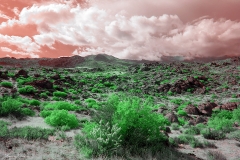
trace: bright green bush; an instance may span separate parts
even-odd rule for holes
[[[58,97],[52,97],[52,101],[60,101],[60,98]]]
[[[87,105],[89,108],[93,108],[98,109],[99,107],[98,103],[96,102],[97,101],[92,98],[89,98],[85,100],[85,103],[87,103]]]
[[[46,92],[42,92],[44,93],[40,93],[40,97],[43,98],[47,98],[48,96]]]
[[[112,95],[107,102],[99,103],[100,107],[99,106],[98,114],[93,117],[93,122],[89,122],[84,124],[83,133],[82,135],[77,135],[75,138],[75,143],[76,147],[80,149],[83,154],[90,156],[94,156],[114,154],[119,148],[123,148],[128,147],[130,152],[136,152],[136,149],[140,149],[146,147],[154,147],[159,146],[162,142],[167,140],[167,137],[160,132],[160,129],[164,130],[166,125],[170,124],[169,122],[163,115],[152,112],[153,100],[149,98],[142,103],[140,98],[136,97],[128,97],[125,95]],[[122,98],[121,102],[119,97]]]
[[[50,115],[45,118],[45,122],[50,125],[56,127],[67,126],[72,129],[73,128],[75,128],[79,126],[78,120],[77,119],[75,115],[68,113],[68,111],[66,110],[55,110],[53,111],[52,111],[51,115]]]
[[[238,122],[240,123],[240,107],[236,108],[238,109],[233,110],[232,114],[233,112],[233,119]]]
[[[24,104],[22,103],[17,100],[11,98],[7,98],[7,100],[6,100],[1,103],[0,110],[0,115],[5,116],[11,113],[16,112],[14,113],[19,112],[20,114],[21,110],[21,106]]]
[[[179,125],[183,126],[184,125],[188,123],[187,121],[186,121],[182,118],[178,117]]]
[[[28,82],[30,82],[34,81],[34,78],[30,77],[27,78],[21,77],[20,77],[15,80],[19,83],[17,84],[23,85]]]
[[[213,128],[217,130],[221,130],[225,132],[228,132],[233,131],[233,127],[232,127],[234,122],[233,117],[233,113],[229,111],[225,110],[221,110],[223,111],[217,111],[216,113],[212,114],[211,118],[207,121],[209,122],[207,123],[210,128]]]
[[[59,91],[55,91],[57,92],[53,92],[53,95],[56,97],[60,97],[64,98],[67,97],[67,93]]]
[[[52,111],[53,110],[44,110],[40,112],[40,116],[44,118],[46,118],[46,117],[51,115]]]
[[[75,137],[75,144],[79,150],[80,148],[82,153],[87,157],[90,158],[91,156],[95,156],[108,153],[119,149],[121,145],[121,137],[120,132],[119,134],[121,128],[117,127],[117,125],[110,126],[110,124],[109,123],[105,124],[101,121],[100,120],[99,124],[92,122],[88,122],[84,124],[83,133],[85,133],[85,136],[80,134]],[[97,144],[98,145],[93,145],[93,144]],[[92,147],[87,147],[90,146]]]
[[[35,99],[31,99],[33,100],[30,100],[30,105],[38,106],[42,103],[41,102]]]
[[[59,102],[51,103],[50,103],[45,106],[44,107],[45,110],[51,110],[49,109],[58,110],[66,110],[71,111],[72,109],[72,111],[80,108],[76,106],[67,102],[63,101],[57,101]]]
[[[183,116],[187,116],[187,112],[183,110],[180,110],[176,113],[179,115]]]
[[[13,87],[13,84],[10,82],[4,81],[0,83],[2,85],[0,86],[11,88]]]
[[[29,85],[24,86],[23,88],[19,88],[18,90],[20,94],[29,94],[37,92],[35,91],[37,90],[33,87]]]

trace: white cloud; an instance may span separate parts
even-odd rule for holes
[[[102,1],[90,1],[91,8],[81,8],[80,5],[72,5],[73,1],[66,3],[39,4],[23,9],[19,14],[19,20],[13,19],[1,24],[0,29],[6,27],[16,25],[25,25],[32,24],[37,26],[38,34],[31,37],[24,37],[0,35],[0,42],[6,41],[10,44],[15,45],[22,51],[28,53],[36,53],[40,52],[42,46],[46,45],[52,49],[56,49],[53,46],[56,41],[66,45],[79,47],[88,46],[83,52],[79,49],[75,50],[73,54],[87,55],[101,53],[111,54],[119,58],[140,59],[145,59],[154,60],[158,59],[163,55],[170,55],[183,57],[202,56],[220,56],[229,54],[240,55],[239,51],[240,29],[240,22],[231,20],[211,18],[211,16],[202,15],[202,13],[194,12],[190,15],[183,18],[186,13],[190,14],[192,10],[196,9],[198,3],[200,9],[204,7],[198,2],[187,3],[188,0],[183,1],[182,3],[178,2],[179,6],[172,2],[176,0],[168,1],[159,0],[157,3],[155,0],[143,1],[138,0],[120,1],[116,1],[116,3],[109,3],[109,0]],[[191,6],[189,12],[186,11],[186,6]],[[205,1],[204,4],[215,4]],[[175,15],[171,10],[176,9]],[[192,21],[185,22],[187,19]]]
[[[12,49],[11,49],[7,47],[1,47],[1,50],[5,52],[12,52]]]

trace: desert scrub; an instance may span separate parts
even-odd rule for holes
[[[68,113],[68,111],[66,110],[53,110],[52,113],[45,118],[45,122],[50,125],[55,127],[59,127],[66,126],[70,128],[70,129],[78,127],[79,125],[78,121],[75,115],[73,114]]]
[[[82,108],[80,107],[79,107],[64,101],[60,101],[53,103],[49,103],[46,105],[44,107],[45,110],[65,110],[72,111]]]
[[[195,126],[191,126],[191,127],[185,130],[184,133],[185,134],[196,135],[200,134],[200,129],[199,128]]]
[[[67,97],[67,93],[59,91],[55,91],[57,92],[53,92],[53,96],[58,97],[62,97],[63,98]]]
[[[30,100],[29,104],[34,106],[38,106],[42,103],[41,102],[35,99],[31,99],[33,100]]]
[[[34,127],[24,126],[26,127],[18,128],[13,128],[10,130],[9,137],[14,138],[23,138],[28,140],[32,140],[43,139],[47,140],[49,136],[50,136],[54,135],[55,131],[54,129],[46,129],[38,127]]]
[[[14,85],[10,82],[4,81],[0,83],[1,85],[1,86],[9,88],[12,88],[13,86]]]
[[[240,142],[240,130],[235,130],[237,131],[230,132],[227,136],[228,139],[234,139]]]
[[[179,130],[179,126],[178,123],[172,123],[171,126],[172,130]]]
[[[81,153],[85,155],[84,156],[88,158],[92,157],[96,157],[103,154],[108,154],[108,155],[119,149],[121,145],[121,141],[120,128],[116,125],[110,126],[110,123],[104,124],[102,120],[101,122],[100,120],[99,124],[93,122],[89,122],[83,123],[84,127],[82,131],[85,134],[79,134],[75,136],[75,145],[77,149],[80,149]]]
[[[100,106],[96,115],[93,116],[92,122],[88,122],[84,124],[83,130],[83,134],[75,136],[75,145],[81,152],[90,157],[93,156],[108,155],[115,154],[119,148],[128,148],[128,152],[134,153],[138,152],[143,148],[153,148],[160,145],[167,140],[167,137],[161,133],[159,129],[164,130],[166,125],[170,125],[169,121],[162,115],[152,112],[153,100],[149,98],[142,103],[140,98],[136,97],[128,97],[122,94],[120,95],[114,95],[110,96],[107,102],[98,103]],[[123,98],[121,101],[119,97]]]
[[[84,101],[84,102],[88,104],[86,105],[90,108],[93,108],[98,109],[99,107],[98,103],[96,102],[97,101],[92,98],[89,98]]]
[[[33,87],[29,85],[27,85],[23,87],[18,89],[19,93],[22,94],[31,94],[36,92],[36,89]]]
[[[189,144],[191,147],[195,148],[196,147],[202,147],[203,145],[200,141],[193,136],[191,135],[181,134],[183,135],[179,135],[178,137],[173,138],[176,144]]]
[[[17,100],[13,99],[9,97],[1,103],[0,108],[0,115],[2,116],[6,116],[11,113],[20,113],[21,111],[21,106],[24,104],[20,102]]]
[[[44,93],[40,93],[40,97],[43,98],[47,98],[48,96],[46,92],[42,92]]]
[[[218,140],[223,139],[227,136],[226,135],[224,132],[210,128],[206,128],[200,131],[201,135],[203,135],[204,138],[209,139]]]
[[[208,121],[208,123],[207,123],[210,128],[213,128],[217,130],[221,130],[226,133],[234,130],[233,126],[232,128],[234,122],[233,119],[233,113],[231,111],[223,110],[221,111],[217,111],[214,113],[213,113],[211,117]]]

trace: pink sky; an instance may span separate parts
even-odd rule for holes
[[[86,0],[87,2],[80,0],[1,0],[0,9],[0,57],[7,57],[7,56],[19,58],[30,57],[34,58],[43,57],[54,57],[78,55],[83,56],[102,53],[125,59],[135,59],[160,60],[161,56],[182,56],[188,59],[196,57],[218,57],[226,55],[231,56],[240,56],[240,1],[236,0]]]

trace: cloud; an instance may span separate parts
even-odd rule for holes
[[[184,57],[190,59],[196,57],[218,57],[226,55],[239,56],[240,44],[240,22],[237,15],[240,13],[236,8],[240,7],[240,2],[229,0],[229,2],[212,0],[195,1],[185,0],[180,1],[172,0],[167,1],[159,0],[160,1],[150,0],[146,1],[140,0],[125,0],[119,1],[111,0],[90,0],[87,2],[74,0],[68,1],[59,0],[45,1],[36,1],[37,3],[21,0],[21,3],[25,4],[29,7],[21,7],[11,8],[17,17],[8,20],[0,24],[0,43],[5,51],[7,47],[16,53],[42,57],[55,57],[75,55],[87,56],[86,55],[103,53],[126,59],[138,59],[159,60],[163,56],[169,56]],[[14,50],[8,45],[15,46]]]

